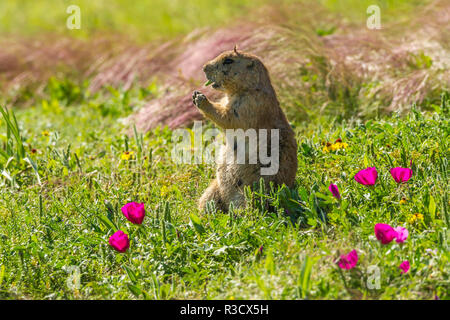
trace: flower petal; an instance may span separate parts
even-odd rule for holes
[[[397,233],[390,225],[386,224],[379,223],[375,225],[374,229],[376,237],[382,244],[389,244],[397,235]]]

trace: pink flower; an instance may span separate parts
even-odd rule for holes
[[[365,185],[374,185],[377,179],[378,175],[377,171],[375,167],[370,167],[365,169],[361,170],[355,175],[354,179],[359,183]]]
[[[408,260],[406,260],[402,262],[399,266],[400,269],[402,270],[401,273],[404,274],[408,272],[410,268],[410,264]]]
[[[358,256],[356,250],[353,250],[346,255],[341,255],[341,256],[338,262],[338,266],[342,269],[346,269],[346,270],[354,268],[356,265],[358,260]]]
[[[340,199],[341,198],[337,185],[333,184],[330,184],[328,188],[329,190],[333,195],[336,199]]]
[[[396,167],[389,170],[394,180],[398,183],[406,182],[407,181],[411,178],[412,174],[412,169],[408,168]]]
[[[375,225],[374,229],[376,237],[382,244],[386,244],[390,243],[393,239],[397,237],[397,232],[390,226],[391,225],[379,223]]]
[[[130,202],[123,206],[121,209],[126,218],[131,222],[135,224],[141,224],[145,216],[145,211],[144,204],[142,203]]]
[[[403,227],[398,227],[394,228],[394,229],[397,234],[396,237],[396,242],[399,243],[403,243],[408,237],[409,233],[407,229]]]
[[[129,249],[130,243],[129,239],[127,234],[120,230],[119,230],[113,234],[109,239],[109,243],[113,248],[119,252],[123,253],[127,251]]]

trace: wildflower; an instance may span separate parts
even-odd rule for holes
[[[391,176],[392,176],[394,180],[398,183],[406,182],[407,181],[411,178],[412,174],[412,169],[408,168],[397,167],[390,169]]]
[[[49,131],[45,130],[40,133],[44,136],[49,136],[50,135]]]
[[[399,266],[400,269],[402,270],[401,273],[404,274],[408,272],[410,268],[410,264],[408,260],[406,260],[402,262]]]
[[[348,145],[347,143],[337,142],[331,145],[331,150],[334,151],[342,149],[344,149],[349,146]]]
[[[325,146],[324,146],[322,150],[324,151],[322,152],[329,153],[327,152],[331,151],[331,143],[327,142]]]
[[[33,148],[32,147],[31,152],[32,154],[36,154],[37,153],[37,149]]]
[[[322,150],[326,153],[332,151],[336,151],[342,149],[344,149],[348,147],[348,145],[347,143],[343,143],[341,139],[339,139],[341,138],[337,139],[335,143],[331,144],[330,142],[327,142],[325,146],[324,146]]]
[[[396,242],[399,243],[403,243],[408,237],[409,233],[407,229],[403,227],[398,227],[394,228],[394,229],[397,234],[396,237]]]
[[[125,252],[129,249],[130,243],[129,239],[127,234],[120,230],[119,230],[113,234],[109,239],[109,244],[117,251],[123,253]]]
[[[390,226],[391,225],[379,223],[375,225],[374,229],[376,237],[382,244],[389,244],[393,239],[397,237],[397,232]]]
[[[161,188],[160,193],[161,197],[164,197],[169,194],[171,190],[165,185],[164,184]]]
[[[344,269],[348,270],[354,268],[356,265],[358,260],[358,256],[356,250],[353,250],[346,255],[341,255],[341,256],[338,262],[338,266],[342,269]]]
[[[340,199],[341,198],[337,185],[333,184],[330,184],[328,188],[329,190],[333,195],[336,199]]]
[[[135,224],[142,224],[142,222],[145,216],[145,211],[144,204],[142,203],[130,202],[123,206],[121,209],[126,218],[131,222]]]
[[[365,185],[374,185],[377,179],[378,175],[377,171],[375,167],[370,167],[365,169],[361,170],[355,175],[354,179],[359,183]]]
[[[128,151],[124,152],[121,156],[121,159],[124,160],[128,160],[133,159],[134,155],[134,152],[132,151]]]
[[[331,148],[332,151],[336,151],[340,149],[340,144],[338,143],[339,144],[334,143],[336,144],[331,144],[330,148]]]
[[[410,224],[414,224],[417,220],[423,221],[424,217],[423,214],[419,213],[414,213],[416,214],[411,215],[408,221]]]
[[[402,198],[399,202],[400,205],[402,205],[406,203],[407,202],[405,198]]]

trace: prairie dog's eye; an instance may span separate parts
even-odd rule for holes
[[[234,60],[230,58],[226,58],[223,63],[223,65],[231,64],[235,61]]]

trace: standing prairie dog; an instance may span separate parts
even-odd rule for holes
[[[295,140],[294,133],[279,104],[267,70],[259,58],[253,55],[239,51],[235,48],[231,51],[226,51],[207,63],[203,69],[208,80],[212,87],[225,93],[225,97],[219,102],[211,102],[202,93],[195,91],[193,95],[193,102],[205,117],[211,120],[222,129],[241,129],[247,132],[248,129],[254,129],[258,132],[265,128],[268,133],[268,144],[271,144],[270,133],[272,129],[278,129],[278,169],[276,173],[269,175],[262,175],[261,171],[265,166],[259,158],[256,164],[247,163],[241,164],[229,163],[224,159],[232,153],[236,154],[236,142],[232,142],[227,139],[220,153],[223,160],[217,167],[217,176],[203,194],[199,201],[199,209],[204,210],[207,202],[214,201],[216,208],[226,212],[232,202],[235,208],[245,205],[243,190],[245,186],[249,186],[263,178],[266,185],[272,182],[276,185],[286,184],[289,188],[294,185],[297,168],[297,144]]]

